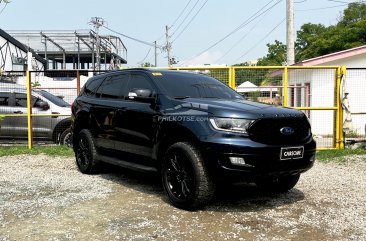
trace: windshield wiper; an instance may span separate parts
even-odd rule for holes
[[[211,96],[209,97],[210,96],[206,96],[201,98],[211,98],[218,99],[222,99],[224,98]]]
[[[177,96],[173,98],[176,99],[180,100],[190,98],[190,96]]]

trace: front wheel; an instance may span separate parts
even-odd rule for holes
[[[200,152],[191,143],[183,142],[179,142],[170,146],[164,155],[162,169],[162,181],[164,189],[167,194],[169,200],[174,206],[182,209],[191,210],[196,209],[205,205],[212,199],[214,191],[214,184],[211,179]]]
[[[267,191],[278,193],[281,193],[286,192],[294,187],[297,183],[300,177],[300,173],[296,175],[286,176],[273,178],[269,178],[262,180],[258,180],[256,183],[257,186]]]

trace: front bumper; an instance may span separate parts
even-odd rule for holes
[[[293,147],[290,145],[268,145],[255,142],[247,138],[233,138],[219,137],[221,138],[208,139],[202,142],[202,149],[204,152],[204,157],[208,167],[214,172],[214,179],[237,179],[249,181],[253,181],[264,178],[271,177],[285,176],[299,174],[308,170],[313,166],[315,158],[316,146],[315,141],[311,138],[305,143],[296,143],[293,146],[304,146],[303,158],[293,159],[281,160],[280,156],[281,148],[286,147]],[[229,157],[237,157],[241,158],[245,161],[245,165],[232,164]]]

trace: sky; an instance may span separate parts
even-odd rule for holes
[[[92,17],[100,17],[104,19],[106,25],[100,29],[100,34],[119,36],[127,48],[128,54],[126,67],[136,67],[147,62],[154,64],[155,60],[154,56],[155,48],[124,36],[130,37],[152,45],[156,41],[158,46],[166,46],[166,26],[168,26],[169,41],[171,42],[171,55],[178,62],[173,66],[210,65],[230,65],[258,59],[267,54],[267,43],[273,43],[276,39],[286,44],[286,0],[179,0],[65,0],[61,1],[47,0],[12,0],[7,4],[0,0],[0,28],[4,30],[68,30],[93,29],[89,22]],[[302,25],[306,23],[322,24],[326,26],[337,24],[348,3],[357,2],[356,0],[294,0],[294,7],[295,31],[299,30]],[[157,49],[157,66],[168,66],[167,53],[164,49]]]

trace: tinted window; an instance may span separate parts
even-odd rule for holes
[[[20,107],[28,108],[27,107],[27,95],[22,93],[16,93],[15,96],[15,106]],[[38,98],[33,96],[32,97],[32,105],[33,107]]]
[[[209,98],[232,99],[243,99],[243,97],[224,84],[218,80],[211,77],[205,75],[189,73],[179,72],[165,72],[160,76],[155,76],[156,79],[165,90],[167,95],[173,98]]]
[[[128,92],[135,89],[147,89],[152,90],[154,89],[150,79],[145,75],[141,74],[133,74],[135,73],[131,74],[130,80],[128,84],[127,91]]]
[[[21,94],[17,93],[15,96],[15,106],[22,107],[27,107],[27,95],[25,94]]]
[[[128,75],[126,74],[119,74],[121,75],[117,75],[111,76],[105,79],[96,92],[96,97],[103,98],[107,98],[114,99],[121,98],[123,94],[123,88],[126,84],[128,80]]]
[[[88,80],[83,89],[83,93],[81,94],[85,95],[90,96],[94,95],[96,91],[100,85],[103,80],[102,76],[97,78],[95,78]]]
[[[50,101],[58,106],[63,107],[67,107],[71,105],[59,97],[55,96],[48,92],[44,90],[35,90],[35,92],[41,95],[46,98],[46,99]]]
[[[0,106],[8,106],[10,95],[9,93],[0,93]]]

